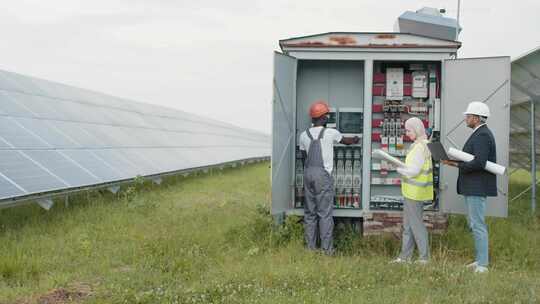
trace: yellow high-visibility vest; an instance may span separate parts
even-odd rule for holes
[[[434,197],[433,192],[433,181],[432,162],[431,157],[425,157],[424,163],[420,172],[417,176],[411,178],[403,176],[402,179],[402,193],[404,197],[412,200],[419,201],[424,201],[433,200]],[[419,149],[423,149],[422,145],[416,142],[409,152],[406,157],[406,165],[410,167],[412,160],[412,156],[416,153],[420,153]]]

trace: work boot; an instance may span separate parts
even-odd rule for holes
[[[399,264],[410,263],[410,261],[405,259],[403,259],[399,257],[389,262],[389,264]]]
[[[483,266],[476,266],[475,270],[473,271],[476,273],[486,273],[488,272],[488,268]]]

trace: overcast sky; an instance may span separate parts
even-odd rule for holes
[[[148,103],[163,105],[225,121],[244,127],[270,133],[272,81],[272,53],[279,48],[278,39],[332,31],[392,31],[395,20],[402,12],[428,6],[447,9],[447,16],[455,17],[457,1],[369,0],[345,1],[299,0],[295,1],[275,0],[183,1],[161,0],[0,0],[0,69],[47,79]],[[501,55],[518,56],[540,45],[540,1],[536,0],[463,0],[460,23],[464,29],[459,39],[463,42],[459,57],[475,57]]]

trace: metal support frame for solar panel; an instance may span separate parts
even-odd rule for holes
[[[536,212],[536,204],[537,184],[540,183],[536,176],[537,168],[537,158],[539,153],[537,137],[540,130],[538,126],[537,120],[540,120],[536,107],[540,100],[540,47],[512,61],[512,104],[511,108],[512,116],[512,137],[511,144],[514,150],[512,161],[517,167],[530,170],[531,181],[531,185],[511,200],[516,200],[528,192],[531,191],[531,210],[533,214]],[[526,151],[526,145],[520,141],[524,134],[528,134],[528,153],[519,153],[519,147]],[[528,114],[528,120],[519,116],[524,113]]]
[[[50,208],[54,197],[65,196],[78,191],[100,188],[116,188],[123,184],[132,182],[135,177],[141,176],[159,183],[162,177],[225,166],[238,163],[268,159],[270,154],[270,139],[268,135],[234,126],[221,122],[171,109],[139,103],[103,94],[0,70],[0,207],[17,205],[37,200],[41,206]]]

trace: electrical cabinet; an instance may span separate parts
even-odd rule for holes
[[[472,131],[465,126],[463,112],[470,101],[477,100],[487,102],[492,112],[488,124],[497,139],[497,163],[508,166],[510,63],[509,57],[462,59],[454,58],[461,43],[401,33],[327,33],[318,35],[280,40],[282,53],[274,53],[274,72],[272,176],[272,212],[277,218],[289,214],[303,215],[303,159],[298,147],[298,137],[312,125],[307,111],[312,102],[321,99],[326,100],[331,108],[329,127],[334,127],[346,136],[357,136],[361,138],[359,144],[348,146],[336,144],[334,148],[334,169],[332,173],[335,183],[334,216],[372,219],[375,213],[398,213],[402,210],[401,180],[392,164],[370,157],[373,149],[382,149],[403,160],[412,142],[405,136],[404,123],[409,117],[418,117],[423,121],[431,141],[439,141],[446,147],[461,148]],[[434,164],[434,201],[426,204],[425,209],[435,213],[464,213],[463,198],[456,193],[457,169]],[[508,176],[498,176],[499,196],[489,199],[487,214],[497,216],[507,216]]]

